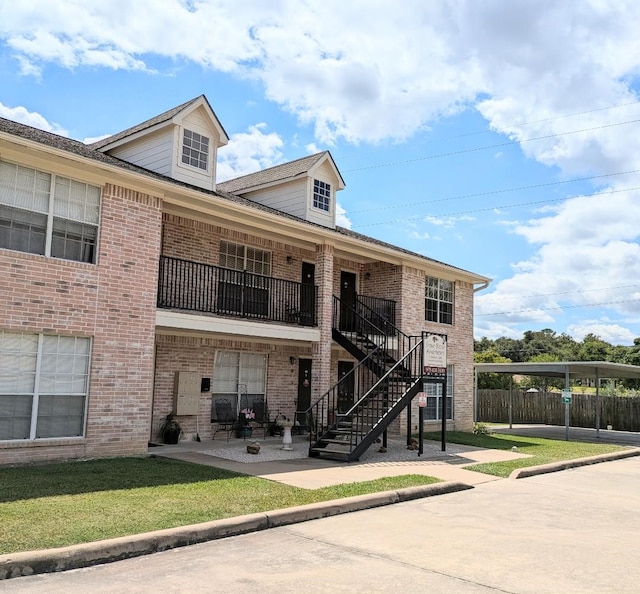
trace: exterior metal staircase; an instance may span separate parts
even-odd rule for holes
[[[347,306],[334,296],[332,331],[333,339],[360,362],[323,396],[308,409],[307,416],[312,438],[308,455],[355,462],[374,443],[382,436],[386,444],[386,430],[422,388],[422,338],[407,336],[365,304],[357,301],[355,308]],[[353,388],[353,406],[345,410],[339,410],[338,403],[343,400],[344,392]]]

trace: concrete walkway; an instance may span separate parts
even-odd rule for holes
[[[263,478],[306,489],[314,489],[346,483],[367,481],[380,478],[410,474],[419,474],[435,477],[445,481],[456,481],[471,485],[492,481],[499,478],[465,469],[469,465],[481,462],[492,462],[505,461],[528,456],[516,452],[484,449],[448,443],[443,453],[439,442],[425,441],[423,454],[419,457],[416,450],[408,450],[402,440],[389,440],[386,452],[380,453],[374,445],[359,461],[350,463],[316,458],[310,458],[306,455],[308,444],[304,437],[295,436],[289,460],[285,452],[278,460],[268,460],[271,450],[280,450],[282,446],[278,438],[261,439],[261,453],[257,455],[238,455],[246,450],[248,441],[233,439],[229,442],[183,442],[174,446],[161,446],[150,449],[150,454],[211,466]]]

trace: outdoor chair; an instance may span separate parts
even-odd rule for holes
[[[223,430],[227,432],[227,441],[229,441],[230,434],[235,428],[237,421],[237,417],[230,401],[224,398],[220,398],[215,401],[214,405],[215,411],[215,415],[211,422],[217,423],[219,425],[213,433],[212,439],[215,439],[215,435],[218,431]]]
[[[254,400],[253,405],[254,418],[252,420],[252,425],[263,430],[263,438],[266,437],[267,428],[269,424],[268,413],[265,401],[261,399],[257,400]]]

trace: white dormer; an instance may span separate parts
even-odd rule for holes
[[[218,184],[218,190],[235,194],[314,223],[331,228],[335,228],[336,207],[336,194],[346,186],[328,150],[319,153]]]
[[[210,190],[216,190],[216,177],[217,149],[227,144],[229,139],[225,131],[204,95],[194,99],[129,129],[95,143],[91,147],[126,161],[186,183]]]

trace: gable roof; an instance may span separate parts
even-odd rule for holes
[[[242,176],[223,182],[216,184],[221,191],[232,193],[242,193],[281,181],[294,179],[300,176],[304,176],[323,162],[329,159],[329,164],[335,172],[342,189],[345,185],[342,177],[329,151],[324,151],[292,161],[278,165],[253,173]]]
[[[206,195],[236,203],[245,207],[271,214],[321,230],[325,233],[333,233],[390,250],[442,266],[453,271],[457,271],[474,278],[473,282],[489,282],[489,278],[400,247],[338,226],[332,229],[259,203],[227,191],[221,191],[219,183],[217,191],[204,189],[133,164],[95,149],[79,141],[0,117],[0,139],[4,136],[11,136],[29,141],[113,167],[134,173],[169,184],[177,188],[182,187]],[[318,164],[321,155],[330,154],[326,152],[300,159],[271,169],[282,168],[295,163],[308,160]]]
[[[229,139],[227,134],[210,105],[205,95],[201,95],[162,113],[141,123],[89,145],[92,149],[102,150],[111,146],[120,141],[144,131],[170,122],[177,116],[186,111],[197,103],[202,103],[210,113],[215,126],[219,128],[223,141],[228,142]]]

